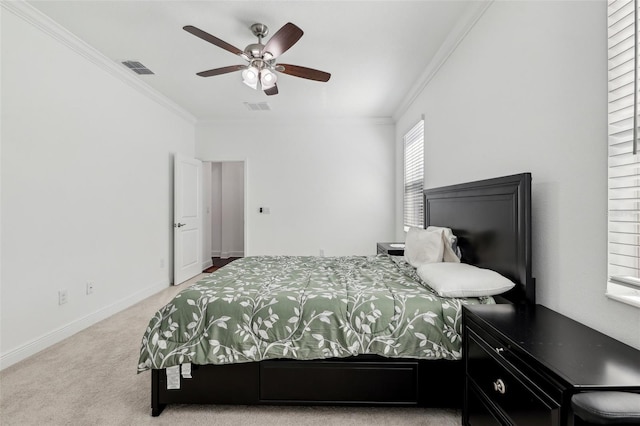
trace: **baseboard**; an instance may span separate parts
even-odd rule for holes
[[[221,252],[219,257],[223,259],[225,259],[231,257],[244,257],[244,251],[231,251],[227,252]]]
[[[147,287],[125,298],[110,305],[104,307],[94,312],[71,322],[66,325],[43,335],[21,346],[0,355],[0,371],[39,352],[93,325],[98,322],[126,309],[147,298],[171,286],[167,280]]]
[[[211,257],[221,257],[221,251],[211,251]]]

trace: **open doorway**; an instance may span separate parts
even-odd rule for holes
[[[204,258],[203,270],[209,272],[245,255],[245,161],[227,161],[223,162],[203,162],[203,199],[205,211],[203,228]]]

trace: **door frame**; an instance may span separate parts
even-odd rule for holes
[[[243,225],[244,231],[244,239],[243,243],[244,247],[244,257],[247,257],[251,255],[248,243],[249,230],[248,221],[248,215],[249,211],[248,207],[249,203],[248,168],[249,161],[248,158],[214,158],[207,157],[199,159],[204,163],[214,163],[237,162],[242,162],[244,165],[244,185],[243,189],[244,193],[243,195],[244,211]],[[211,218],[206,213],[206,207],[203,202],[203,221]],[[207,259],[211,260],[211,253],[203,253],[202,260]],[[204,250],[204,244],[203,246],[203,252]]]

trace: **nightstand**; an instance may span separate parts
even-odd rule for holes
[[[506,304],[464,306],[463,311],[463,356],[465,367],[465,392],[462,421],[464,425],[536,425],[572,425],[571,396],[581,391],[594,391],[621,390],[640,393],[640,351],[633,348],[540,305],[523,306]]]
[[[404,243],[382,243],[380,241],[377,245],[377,254],[386,254],[396,256],[400,256],[404,255]],[[393,247],[396,245],[401,245],[403,247]]]

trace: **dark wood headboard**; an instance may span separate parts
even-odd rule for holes
[[[501,296],[513,303],[535,303],[535,280],[532,276],[531,233],[531,173],[523,173],[515,175],[424,190],[424,202],[425,226],[438,226],[451,228],[458,239],[458,245],[462,252],[462,261],[480,267],[494,270],[517,283],[514,288]]]

